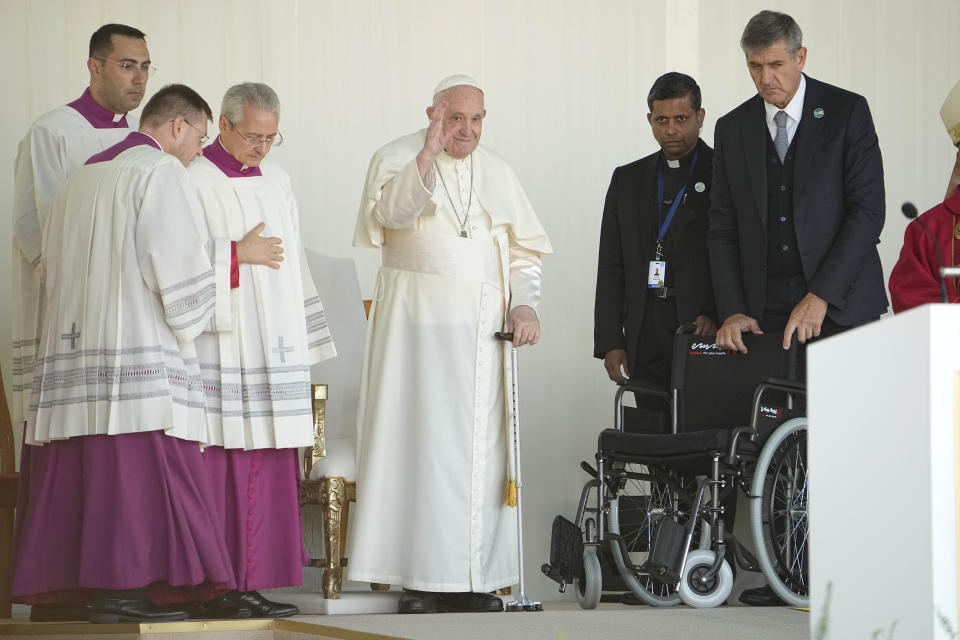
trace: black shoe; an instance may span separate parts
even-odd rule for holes
[[[403,614],[438,613],[438,608],[440,593],[404,589],[398,605],[398,613]]]
[[[752,606],[784,606],[787,604],[768,586],[761,587],[744,590],[739,597],[740,602]]]
[[[204,602],[195,602],[187,604],[183,607],[189,614],[191,619],[204,619],[208,620],[223,619],[246,619],[252,617],[252,611],[248,606],[238,603],[233,597],[234,592],[229,592],[220,596]]]
[[[94,601],[89,618],[91,622],[98,623],[139,622],[169,622],[186,620],[189,616],[186,610],[174,608],[166,608],[155,605],[148,600],[144,589],[112,591],[99,590],[95,592]]]
[[[647,604],[641,600],[632,592],[625,592],[618,598],[618,602],[622,604],[629,605],[633,606]]]
[[[29,620],[32,622],[55,622],[78,621],[88,621],[92,607],[88,604],[37,604],[31,606]]]
[[[237,606],[249,609],[252,618],[284,618],[299,614],[299,609],[295,605],[275,602],[265,598],[256,591],[239,592],[234,590],[226,595],[231,603]]]
[[[447,593],[441,594],[438,609],[441,612],[503,612],[503,602],[498,596],[486,593],[465,592],[467,593]]]

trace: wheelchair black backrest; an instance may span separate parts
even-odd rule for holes
[[[756,335],[749,334],[743,336],[748,354],[723,350],[714,343],[713,337],[706,338],[689,334],[678,334],[675,338],[671,387],[677,390],[678,432],[685,432],[717,428],[731,428],[750,424],[754,392],[763,378],[797,379],[797,341],[786,352],[782,347],[782,332]]]

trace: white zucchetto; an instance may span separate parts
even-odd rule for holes
[[[471,86],[483,92],[477,80],[470,76],[462,74],[455,74],[447,77],[440,81],[436,87],[433,93],[434,98],[443,91],[452,87],[459,86]]]

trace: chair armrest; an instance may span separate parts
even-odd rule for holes
[[[765,393],[769,391],[781,391],[787,393],[789,401],[792,405],[794,395],[806,395],[806,383],[791,380],[774,378],[764,378],[755,390],[750,425],[749,430],[751,438],[756,438],[760,413],[760,407],[762,398]]]
[[[633,393],[636,398],[637,394],[663,398],[668,403],[670,403],[670,395],[668,390],[664,386],[635,381],[626,380],[619,382],[615,398],[615,420],[614,425],[617,430],[623,431],[623,395],[626,393]]]
[[[769,385],[772,388],[777,388],[784,391],[791,392],[805,393],[806,389],[806,384],[803,382],[771,377],[767,377],[762,380],[759,386]]]

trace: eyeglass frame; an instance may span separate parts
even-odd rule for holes
[[[260,138],[249,138],[240,133],[235,124],[227,119],[228,122],[235,133],[251,148],[255,148],[265,144],[271,148],[274,146],[282,146],[284,139],[279,129],[272,139],[268,137]],[[257,141],[253,143],[251,140]]]
[[[94,56],[94,59],[101,60],[105,62],[109,62],[117,65],[121,67],[121,71],[128,73],[135,73],[138,71],[142,72],[147,75],[158,72],[158,69],[150,64],[139,65],[134,62],[127,60],[120,61],[98,56]]]
[[[197,132],[201,134],[200,143],[201,145],[205,145],[210,139],[209,135],[205,135],[195,126],[191,123],[183,116],[179,116],[185,123]],[[168,123],[176,122],[176,118],[168,121]]]

